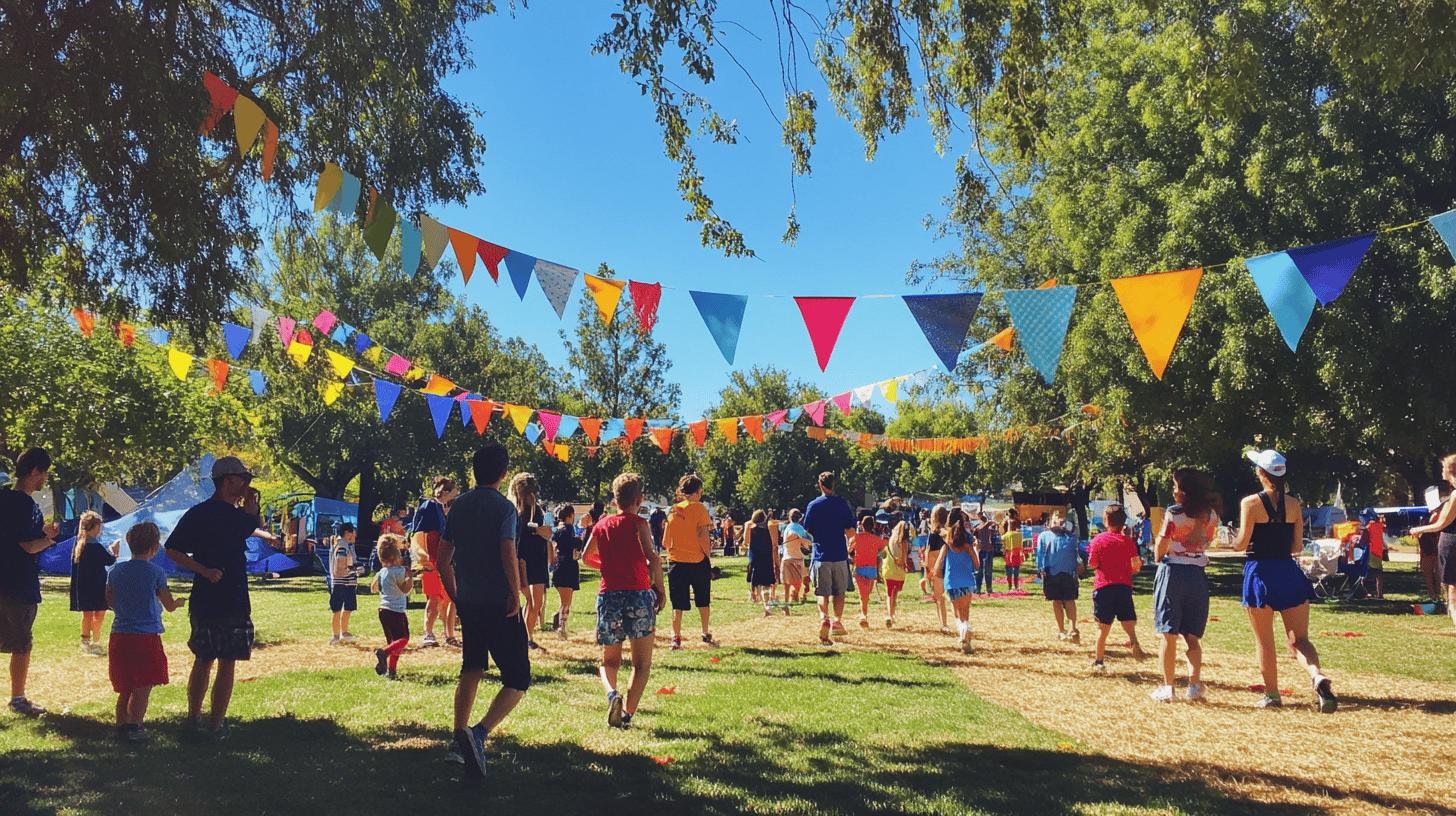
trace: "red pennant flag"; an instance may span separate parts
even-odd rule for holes
[[[217,359],[207,359],[206,364],[209,372],[212,378],[216,393],[222,393],[225,389],[228,375],[230,367],[228,361]]]
[[[752,416],[745,416],[740,418],[744,428],[751,438],[760,443],[764,441],[764,435],[762,423],[764,418],[760,415],[754,415]]]
[[[210,97],[210,108],[199,129],[203,135],[209,135],[224,115],[231,111],[237,99],[238,91],[229,86],[215,74],[211,72],[203,72],[203,84]]]
[[[624,446],[630,446],[643,432],[645,425],[645,420],[641,418],[629,418],[624,420],[625,427]]]
[[[651,429],[651,433],[662,453],[665,454],[669,453],[672,437],[675,430],[671,427],[659,427]]]
[[[133,346],[135,339],[135,327],[129,323],[123,322],[118,322],[114,327],[115,332],[119,340],[123,346],[129,348]]]
[[[83,309],[78,307],[72,309],[71,313],[78,327],[78,329],[83,335],[87,339],[91,338],[94,331],[95,321],[94,315]]]
[[[855,301],[854,297],[811,297],[797,296],[795,300],[800,310],[822,371],[826,370],[828,363],[849,311]]]
[[[473,273],[476,257],[476,250],[480,239],[453,228],[447,228],[450,242],[454,250],[462,275],[464,283],[468,284]]]
[[[476,249],[478,257],[486,266],[493,280],[498,283],[499,275],[499,264],[509,253],[509,249],[480,239]]]
[[[701,449],[705,444],[708,424],[706,419],[701,419],[695,422],[691,423],[687,426],[691,433],[695,446]]]
[[[279,130],[277,125],[270,120],[265,120],[265,128],[264,143],[261,162],[261,171],[262,179],[266,181],[270,179],[272,174],[279,140]]]
[[[644,283],[636,281],[629,281],[629,291],[634,312],[638,318],[643,333],[651,333],[655,325],[662,289],[660,283]]]
[[[602,420],[598,418],[582,417],[577,421],[585,436],[591,444],[588,448],[588,456],[595,456],[596,447],[599,443],[599,435],[602,424]]]
[[[496,406],[494,402],[486,400],[467,400],[471,420],[477,431],[478,435],[483,435],[490,421]]]
[[[850,414],[851,408],[851,392],[846,392],[832,397],[831,400],[834,404],[842,413],[846,417]]]
[[[780,409],[768,414],[766,418],[771,427],[775,428],[785,422],[788,413],[787,409]]]

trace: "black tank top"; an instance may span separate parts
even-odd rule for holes
[[[756,559],[760,558],[771,559],[773,548],[771,535],[766,525],[755,525],[749,535],[749,545],[752,556]]]
[[[1294,532],[1294,524],[1285,520],[1285,497],[1281,493],[1277,507],[1270,500],[1266,493],[1261,492],[1258,496],[1270,520],[1266,522],[1254,524],[1247,556],[1247,560],[1271,560],[1291,558]]]
[[[944,540],[939,529],[932,529],[928,535],[927,545],[930,552],[938,552],[944,545]]]

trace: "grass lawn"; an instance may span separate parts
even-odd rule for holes
[[[1335,719],[1289,709],[1275,713],[1281,730],[1302,735],[1319,753],[1266,761],[1239,728],[1268,732],[1270,720],[1247,709],[1248,626],[1236,599],[1216,598],[1208,639],[1213,704],[1154,707],[1145,702],[1154,666],[1113,654],[1114,676],[1091,678],[1085,672],[1086,651],[1046,637],[1051,616],[1039,599],[1011,599],[976,603],[977,655],[965,658],[935,631],[932,611],[908,591],[900,628],[886,631],[877,598],[872,632],[855,631],[836,649],[818,647],[808,606],[769,620],[747,602],[741,559],[723,559],[729,578],[715,583],[715,629],[724,647],[667,651],[668,615],[659,618],[659,648],[648,695],[631,731],[608,730],[590,633],[593,585],[577,598],[572,642],[543,637],[546,653],[534,659],[532,691],[490,744],[488,779],[472,786],[443,757],[458,653],[448,648],[409,651],[401,660],[402,683],[376,678],[368,648],[328,647],[325,596],[308,578],[254,585],[252,598],[261,648],[239,670],[230,738],[221,744],[187,742],[180,733],[188,655],[185,612],[167,616],[172,683],[152,695],[153,744],[136,750],[113,742],[105,661],[76,654],[77,615],[66,611],[64,581],[49,582],[37,627],[31,696],[53,712],[38,723],[0,715],[0,813],[130,813],[489,812],[524,806],[542,813],[1219,813],[1300,814],[1440,809],[1420,788],[1397,796],[1357,775],[1344,790],[1316,765],[1324,751],[1383,721],[1419,740],[1447,732],[1456,705],[1430,691],[1456,674],[1449,620],[1410,616],[1409,601],[1315,610],[1316,642],[1335,676],[1381,679],[1387,707],[1361,704],[1363,689]],[[379,638],[375,597],[363,595],[353,629],[371,649]],[[1398,564],[1386,594],[1411,594],[1415,574]],[[1423,765],[1448,781],[1456,777],[1450,757],[1428,753]],[[1139,586],[1143,638],[1151,643],[1150,589]],[[1231,565],[1214,571],[1221,594],[1235,579]],[[1173,754],[1151,749],[1137,733],[1153,733]],[[422,611],[410,611],[415,636],[422,630]],[[691,613],[684,632],[695,642],[696,620]],[[1109,726],[1096,718],[1119,711],[1122,718]],[[1360,632],[1359,638],[1318,634]],[[1228,766],[1248,768],[1243,780]]]

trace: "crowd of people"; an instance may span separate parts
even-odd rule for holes
[[[437,645],[436,627],[461,655],[454,703],[452,754],[476,777],[484,774],[486,740],[530,689],[535,633],[545,628],[548,585],[557,589],[557,609],[549,625],[565,639],[583,563],[600,572],[594,641],[601,647],[599,673],[610,727],[630,728],[651,673],[658,615],[671,604],[672,650],[683,649],[683,615],[696,607],[704,646],[719,646],[711,627],[714,522],[696,474],[680,479],[676,503],[643,516],[644,484],[638,475],[624,472],[611,482],[613,513],[598,502],[580,520],[571,504],[547,514],[534,476],[519,472],[506,483],[510,463],[504,446],[487,441],[471,459],[474,488],[461,492],[451,478],[438,477],[404,533],[390,528],[374,543],[379,567],[368,586],[377,596],[382,645],[374,651],[377,674],[394,680],[410,637],[407,603],[417,585],[427,600],[423,645]],[[838,493],[834,472],[817,476],[818,497],[801,510],[754,510],[743,529],[750,597],[769,615],[815,598],[819,643],[843,636],[847,595],[857,593],[859,627],[869,629],[873,599],[883,586],[886,628],[896,626],[900,594],[913,573],[939,617],[940,631],[973,654],[972,601],[992,592],[995,560],[1001,558],[1008,587],[1020,592],[1027,557],[1063,641],[1081,643],[1077,612],[1082,577],[1091,569],[1093,617],[1098,628],[1091,670],[1105,671],[1109,633],[1120,623],[1134,658],[1142,658],[1132,580],[1145,566],[1138,519],[1111,503],[1084,556],[1071,520],[1053,515],[1033,541],[1023,541],[1015,510],[998,519],[941,504],[921,520],[894,501],[859,513]],[[82,614],[82,653],[107,656],[120,738],[142,743],[150,690],[168,681],[162,614],[188,605],[190,667],[185,728],[199,736],[224,739],[237,662],[250,659],[254,641],[244,542],[261,524],[253,473],[236,457],[221,457],[212,466],[213,496],[186,511],[164,543],[156,524],[140,523],[125,533],[130,559],[100,542],[100,517],[83,515],[74,548],[71,608]],[[1286,491],[1287,461],[1273,449],[1248,454],[1262,490],[1241,500],[1234,548],[1246,554],[1241,597],[1253,632],[1264,687],[1259,707],[1280,707],[1275,624],[1310,681],[1320,712],[1334,712],[1339,703],[1308,632],[1312,587],[1296,561],[1303,547],[1301,502]],[[1201,641],[1209,618],[1208,551],[1220,527],[1210,476],[1196,469],[1179,468],[1172,475],[1173,499],[1154,537],[1153,615],[1163,680],[1149,695],[1161,703],[1177,699],[1176,666],[1180,640],[1187,668],[1186,700],[1204,700]],[[58,536],[30,495],[45,485],[51,462],[46,450],[30,449],[18,458],[14,483],[0,491],[0,651],[10,655],[11,711],[34,718],[46,712],[26,696],[33,626],[41,595],[36,556]],[[333,644],[355,642],[349,616],[358,609],[357,531],[346,523],[326,551]],[[1456,501],[1446,500],[1413,535],[1434,537],[1435,569],[1456,624]],[[194,577],[188,598],[174,598],[154,557],[159,550]],[[474,716],[479,685],[492,660],[501,684],[481,717]],[[1444,478],[1456,487],[1455,453],[1442,461]],[[115,613],[106,648],[100,645],[105,611]],[[618,682],[624,657],[632,664],[625,688]]]

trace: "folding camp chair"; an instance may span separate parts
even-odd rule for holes
[[[1335,586],[1333,594],[1334,599],[1346,602],[1363,598],[1369,595],[1365,583],[1368,576],[1370,552],[1368,546],[1356,545],[1352,552],[1352,558],[1348,560],[1342,559],[1338,571],[1343,580]]]

